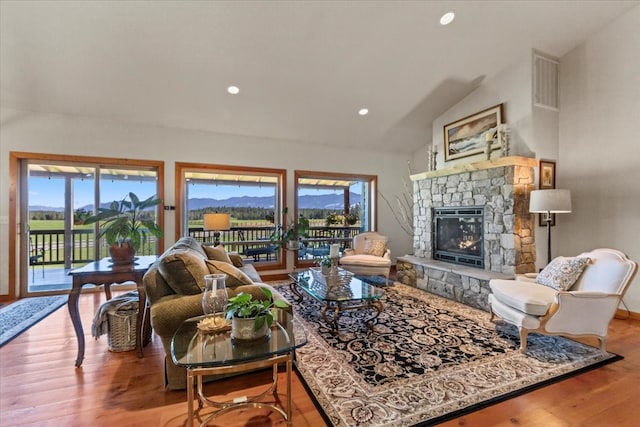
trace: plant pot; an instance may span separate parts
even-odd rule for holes
[[[262,339],[267,339],[270,337],[271,331],[265,319],[262,327],[255,331],[255,322],[257,318],[243,318],[233,317],[231,325],[231,338],[243,342],[254,341]]]
[[[131,264],[134,262],[135,254],[135,250],[129,243],[125,242],[120,245],[113,245],[109,247],[109,251],[111,258],[111,262],[114,264]]]
[[[297,240],[289,240],[287,243],[287,247],[292,250],[295,250],[300,248],[300,242]]]

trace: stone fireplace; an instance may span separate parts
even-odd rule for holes
[[[528,212],[528,197],[534,185],[534,170],[538,163],[535,159],[519,157],[505,157],[486,161],[412,175],[414,194],[414,226],[413,255],[397,258],[398,281],[483,309],[487,309],[488,281],[492,278],[512,278],[515,274],[535,271],[535,261],[534,216]],[[462,262],[445,259],[453,252],[445,249],[443,256],[436,238],[442,238],[436,227],[442,210],[463,213],[482,208],[481,227],[475,219],[471,228],[468,221],[464,224],[448,221],[463,231],[457,238],[457,245],[480,244],[473,253],[471,263],[463,253]],[[477,242],[476,232],[482,232],[481,243]],[[454,250],[452,255],[458,257],[460,250]]]

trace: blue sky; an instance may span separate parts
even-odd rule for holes
[[[37,205],[60,208],[64,207],[64,179],[35,178],[31,177],[29,183],[29,206]],[[213,198],[223,200],[235,196],[243,195],[250,196],[268,196],[273,195],[273,189],[266,187],[253,187],[189,185],[189,198]],[[141,198],[146,198],[155,194],[155,183],[131,180],[129,181],[117,181],[105,183],[101,189],[103,201],[120,200],[132,191]],[[74,197],[73,208],[76,209],[93,203],[93,189],[94,183],[93,178],[81,181],[74,179]],[[299,192],[303,195],[313,194],[318,195],[337,193],[332,191],[322,190],[306,190]]]

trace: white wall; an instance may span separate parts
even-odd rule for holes
[[[640,5],[605,27],[560,60],[560,99],[559,158],[561,165],[558,171],[558,180],[562,187],[572,189],[573,213],[560,216],[553,243],[559,254],[573,254],[599,247],[610,247],[623,251],[636,262],[640,262],[640,138],[639,134],[640,114]],[[623,300],[632,312],[640,313],[640,278],[636,277]]]
[[[600,247],[612,247],[620,250],[636,261],[640,261],[640,145],[637,128],[640,120],[640,6],[633,9],[593,35],[584,43],[560,59],[560,113],[532,106],[532,69],[531,52],[527,52],[522,59],[499,75],[486,81],[477,89],[433,122],[433,140],[439,148],[438,169],[483,160],[484,155],[443,162],[443,125],[503,102],[505,119],[512,131],[512,154],[557,161],[556,188],[566,188],[572,191],[573,213],[557,216],[557,225],[552,230],[553,256],[569,256]],[[631,311],[640,314],[640,278],[635,278],[624,300]],[[542,268],[546,261],[546,234],[544,228],[536,227],[537,267]],[[419,162],[419,156],[424,156],[425,148],[414,152],[414,162]]]
[[[91,118],[21,112],[4,108],[0,112],[0,244],[0,265],[8,266],[9,174],[8,165],[10,151],[156,160],[165,161],[165,204],[175,205],[174,176],[175,162],[201,162],[256,167],[287,168],[288,206],[293,206],[293,170],[298,169],[337,172],[348,172],[377,175],[379,190],[390,199],[403,192],[402,177],[408,177],[407,166],[407,156],[391,153],[345,149],[319,145],[311,146],[282,141],[167,128],[136,125]],[[378,230],[390,238],[390,247],[394,257],[407,254],[411,251],[411,237],[402,232],[385,203],[379,198]],[[174,228],[174,213],[165,211],[165,245],[173,244]],[[3,267],[0,271],[0,295],[9,294],[8,269]]]
[[[443,129],[445,125],[498,104],[503,103],[503,121],[508,124],[511,130],[511,155],[529,155],[530,151],[535,151],[535,145],[531,137],[532,130],[531,121],[531,52],[525,52],[522,57],[499,75],[489,79],[474,91],[435,120],[432,126],[433,142],[437,147],[438,154],[437,163],[437,169],[444,169],[468,163],[486,160],[486,156],[482,154],[444,162],[444,136]],[[414,157],[424,152],[424,148],[415,152]],[[494,152],[493,156],[500,156],[499,152]]]

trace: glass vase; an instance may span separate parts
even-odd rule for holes
[[[224,312],[228,303],[228,296],[226,288],[226,274],[210,274],[204,276],[205,284],[205,288],[202,297],[202,303],[203,313],[208,316],[219,315],[224,317]]]

